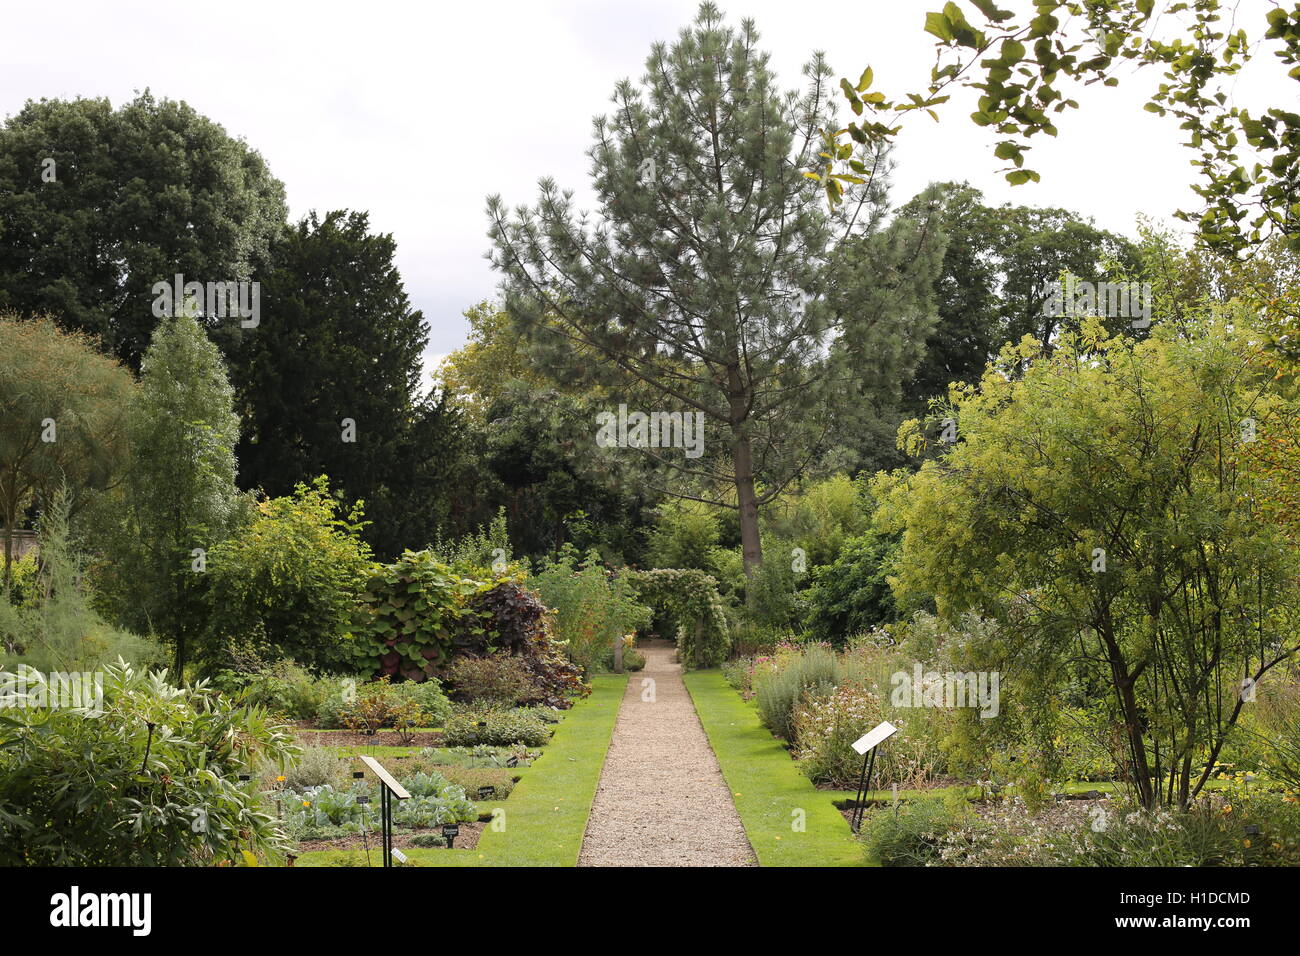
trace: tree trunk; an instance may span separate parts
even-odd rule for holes
[[[12,521],[6,520],[4,531],[4,539],[3,594],[7,601],[11,597],[12,563],[12,548],[13,544]]]
[[[1150,810],[1157,803],[1159,794],[1153,783],[1150,765],[1148,760],[1142,719],[1134,690],[1135,678],[1127,664],[1111,629],[1107,607],[1103,619],[1094,625],[1106,648],[1113,682],[1120,704],[1133,763],[1133,776],[1141,804]]]
[[[754,571],[762,564],[762,552],[758,521],[758,505],[752,469],[752,451],[749,437],[737,433],[733,446],[735,476],[744,568],[747,578],[752,578]]]

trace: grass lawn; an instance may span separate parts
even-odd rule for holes
[[[834,794],[817,790],[791,759],[785,748],[762,724],[752,703],[744,701],[717,670],[690,671],[683,676],[735,803],[750,842],[762,866],[863,866],[864,856],[847,823],[832,802]],[[795,811],[802,811],[803,831],[792,826],[801,816]]]
[[[486,829],[475,850],[413,849],[404,851],[409,859],[423,866],[575,866],[628,675],[599,675],[592,679],[593,693],[567,712],[540,758],[530,767],[520,769],[521,779],[508,799],[499,803],[476,804],[478,810],[503,809],[505,826],[502,830]],[[331,859],[349,855],[345,850],[305,853],[296,863],[300,866],[328,865]]]

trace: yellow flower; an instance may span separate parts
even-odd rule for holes
[[[286,778],[284,775],[280,775],[276,777],[277,782],[284,782]]]
[[[310,801],[304,800],[302,803],[303,807],[310,807],[311,805]]]
[[[1250,839],[1243,839],[1243,846],[1246,848],[1250,848],[1252,844]]]

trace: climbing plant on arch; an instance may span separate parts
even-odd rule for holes
[[[730,636],[723,606],[714,578],[699,569],[655,569],[643,571],[628,571],[627,576],[634,587],[639,601],[668,616],[676,630],[679,657],[684,667],[690,669],[718,666],[725,660],[730,646]]]

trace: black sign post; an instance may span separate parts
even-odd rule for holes
[[[864,757],[862,772],[855,798],[850,824],[851,828],[855,833],[859,831],[865,810],[866,797],[870,790],[870,782],[874,766],[874,761],[877,748],[889,737],[897,732],[897,728],[888,721],[884,721],[851,745],[853,749]]]
[[[381,808],[381,820],[383,851],[383,865],[386,869],[392,866],[393,839],[392,834],[392,802],[394,798],[398,800],[407,799],[411,796],[376,759],[364,755],[359,758],[370,768],[380,782]]]
[[[459,825],[455,823],[451,823],[442,825],[442,832],[448,849],[452,849],[454,840],[459,834]]]

